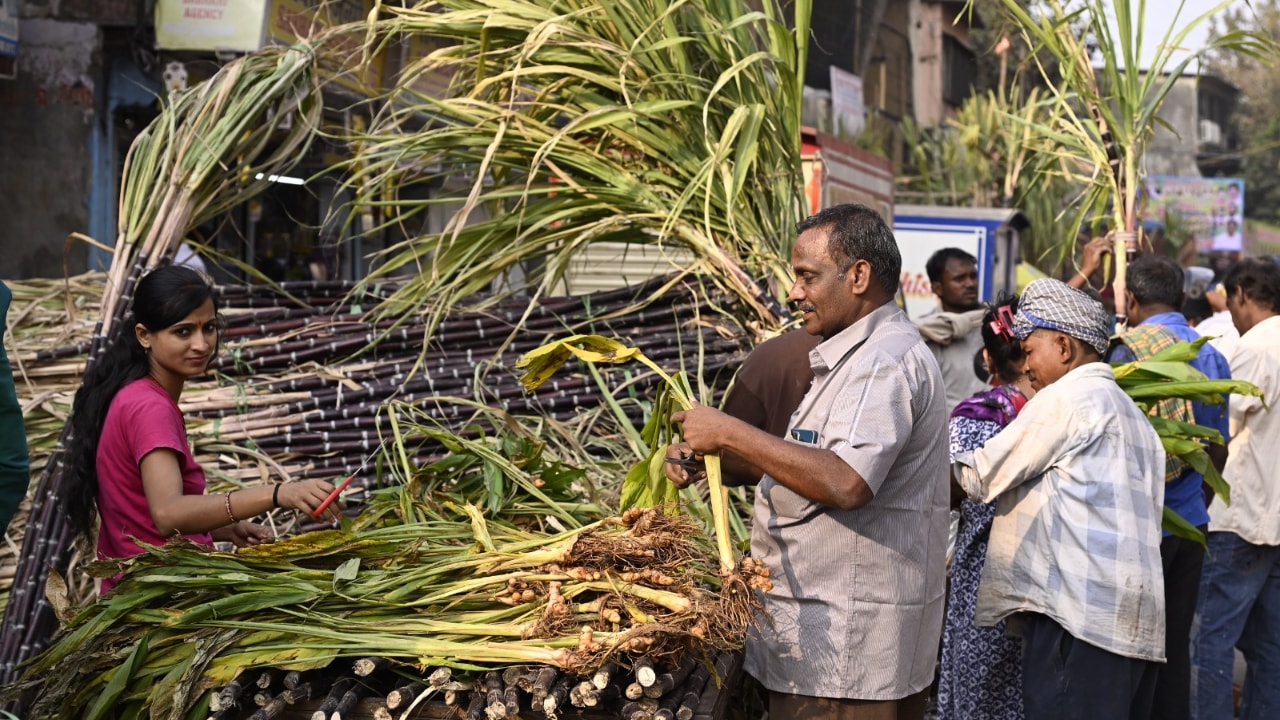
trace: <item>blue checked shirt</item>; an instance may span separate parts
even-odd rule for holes
[[[974,500],[998,502],[977,600],[975,624],[988,627],[1017,612],[1030,611],[1050,616],[1075,638],[1122,656],[1163,662],[1165,655],[1165,616],[1160,542],[1166,454],[1150,422],[1116,384],[1110,366],[1099,362],[1078,367],[1034,396],[1014,421],[981,449],[956,456],[953,467],[956,478]]]

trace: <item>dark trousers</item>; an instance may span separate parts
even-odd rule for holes
[[[1166,608],[1166,651],[1167,663],[1158,667],[1152,716],[1161,720],[1190,720],[1190,633],[1196,609],[1205,554],[1204,546],[1197,542],[1173,536],[1163,538],[1161,546]],[[1204,533],[1208,530],[1206,525],[1199,528]]]
[[[1022,624],[1023,652],[1023,687],[1025,716],[1030,720],[1150,720],[1158,663],[1128,658],[1101,649],[1073,637],[1050,617],[1037,613],[1024,613],[1018,616]]]
[[[769,692],[769,720],[923,720],[926,710],[929,690],[927,689],[900,700],[875,701],[813,697],[775,692]]]

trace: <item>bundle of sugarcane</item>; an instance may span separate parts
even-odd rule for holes
[[[66,420],[72,395],[83,371],[83,357],[43,360],[37,357],[48,348],[83,345],[92,337],[105,278],[103,273],[90,273],[59,280],[34,279],[5,281],[14,295],[5,332],[5,347],[13,368],[16,387],[24,418],[33,482],[46,467]],[[15,576],[19,550],[27,525],[29,502],[24,502],[9,524],[4,542],[0,542],[0,605],[7,603],[7,594]]]
[[[660,360],[680,366],[683,356],[699,355],[702,371],[720,389],[743,352],[744,337],[725,339],[735,330],[709,321],[712,301],[693,287],[680,283],[657,295],[661,308],[627,311],[636,295],[653,294],[653,287],[646,286],[576,298],[549,298],[527,312],[511,301],[485,313],[456,313],[440,325],[424,356],[420,349],[423,325],[405,323],[399,340],[378,337],[382,330],[360,322],[361,306],[377,299],[349,294],[352,284],[331,283],[323,287],[287,283],[280,291],[256,286],[218,288],[227,321],[226,351],[218,366],[218,380],[189,384],[182,400],[198,462],[208,471],[212,492],[299,477],[339,478],[356,475],[353,491],[376,486],[376,471],[366,460],[380,438],[379,412],[390,398],[419,403],[425,415],[455,433],[476,437],[479,424],[492,428],[496,424],[482,408],[488,404],[512,414],[535,413],[547,423],[582,424],[607,407],[612,428],[642,422],[654,375],[607,373],[566,378],[534,394],[523,393],[513,369],[517,351],[563,327],[597,328],[628,338]],[[62,380],[57,388],[41,389],[42,405],[57,411],[42,419],[27,415],[32,428],[48,427],[36,465],[44,466],[65,418],[76,385]],[[418,433],[405,450],[416,464],[429,465],[448,449],[431,433]],[[627,451],[599,453],[602,442],[577,435],[578,452],[587,444],[603,469],[623,467]],[[62,519],[54,503],[38,504],[32,527],[43,534],[60,527]],[[279,511],[267,519],[279,534],[317,526],[310,519]],[[30,366],[76,362],[84,356],[46,346],[31,359]],[[72,603],[91,597],[93,586],[81,572],[66,572]],[[43,624],[19,622],[20,636],[30,643],[52,627],[52,617]],[[30,580],[20,587],[26,598],[43,597],[43,581]],[[523,319],[533,340],[505,341]],[[609,385],[626,386],[621,399],[612,398]],[[301,351],[314,365],[296,366]],[[306,304],[288,297],[308,297]],[[661,278],[650,285],[667,286]]]
[[[655,360],[678,366],[696,354],[708,382],[720,389],[727,383],[727,372],[742,355],[747,337],[733,332],[711,308],[718,298],[702,296],[694,287],[678,284],[659,296],[663,308],[625,312],[634,296],[652,291],[646,286],[570,299],[556,298],[528,309],[515,302],[502,303],[486,313],[455,312],[438,325],[424,352],[422,323],[405,322],[393,329],[362,321],[358,299],[326,308],[272,307],[269,318],[288,313],[284,320],[264,319],[259,311],[227,310],[227,352],[217,365],[224,384],[193,384],[183,398],[193,441],[215,474],[230,479],[262,476],[257,458],[265,455],[294,477],[360,474],[360,486],[373,479],[362,463],[378,436],[377,412],[390,397],[406,402],[432,399],[422,407],[459,433],[474,413],[468,406],[437,399],[463,398],[516,414],[537,414],[552,420],[574,421],[585,408],[600,407],[611,384],[624,385],[631,398],[646,398],[657,377],[650,373],[629,378],[573,376],[533,394],[523,391],[512,368],[519,354],[564,327],[589,327],[633,341]],[[644,405],[634,401],[622,408],[622,417],[633,423],[643,420]],[[443,448],[419,448],[418,461],[426,461]],[[319,363],[313,372],[299,372],[298,361]],[[248,463],[224,462],[235,455],[249,455]],[[523,334],[516,340],[507,340],[518,326]]]
[[[344,166],[353,197],[351,222],[358,227],[421,227],[420,213],[436,204],[450,216],[443,230],[408,238],[387,249],[371,281],[410,274],[383,311],[395,316],[417,307],[438,319],[458,301],[519,269],[525,278],[512,289],[548,293],[590,244],[602,241],[680,250],[666,256],[673,269],[700,275],[729,292],[765,327],[779,324],[778,289],[789,282],[789,245],[804,211],[800,151],[802,78],[811,1],[799,0],[782,12],[778,4],[719,0],[695,3],[600,3],[593,0],[430,0],[387,7],[370,35],[370,46],[387,36],[428,39],[436,49],[407,63],[365,132],[352,133],[357,152]],[[437,97],[423,95],[416,84],[425,76],[451,77],[448,91]],[[442,188],[429,194],[409,191],[418,185]]]
[[[153,550],[127,563],[117,589],[70,620],[50,649],[35,660],[13,692],[32,695],[31,717],[186,717],[210,700],[210,691],[254,670],[304,671],[328,667],[337,659],[384,658],[419,669],[443,666],[472,672],[530,663],[552,666],[569,674],[588,675],[610,660],[630,664],[638,657],[681,659],[740,646],[751,610],[749,593],[716,593],[720,577],[704,536],[685,517],[655,508],[634,510],[561,533],[546,534],[485,517],[477,506],[440,505],[439,511],[401,523],[400,507],[422,507],[417,488],[406,486],[373,502],[390,505],[342,530],[313,532],[227,555],[174,544]],[[756,569],[752,582],[767,587],[767,574]],[[96,571],[110,575],[121,567],[103,563]]]

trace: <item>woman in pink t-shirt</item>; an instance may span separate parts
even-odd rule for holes
[[[245,520],[277,507],[288,507],[310,513],[322,504],[334,487],[324,480],[307,480],[206,495],[204,472],[192,457],[178,400],[186,379],[204,374],[218,347],[219,320],[213,300],[213,288],[203,275],[189,268],[173,265],[155,269],[138,281],[131,310],[100,358],[92,365],[75,397],[71,435],[64,461],[65,485],[62,501],[73,530],[80,536],[91,536],[96,513],[100,521],[97,548],[100,559],[128,558],[143,552],[138,543],[161,545],[178,534],[203,545],[218,540],[245,546],[265,541],[269,536],[265,527]],[[114,579],[103,581],[103,593],[115,583]]]

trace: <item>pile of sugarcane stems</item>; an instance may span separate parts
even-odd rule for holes
[[[23,411],[33,484],[47,464],[67,419],[70,403],[84,369],[83,352],[67,353],[56,359],[36,361],[35,356],[40,350],[62,347],[86,347],[93,335],[106,277],[104,273],[89,273],[63,279],[36,279],[6,282],[13,294],[5,336],[5,346],[13,369],[16,388]],[[28,506],[25,502],[10,523],[0,550],[0,604],[7,603],[9,590],[16,573],[19,553],[28,522]]]
[[[477,433],[474,408],[439,398],[465,398],[515,414],[528,413],[568,422],[605,404],[605,389],[589,375],[565,376],[530,396],[521,389],[512,366],[520,353],[564,332],[593,332],[623,338],[670,368],[697,362],[711,385],[723,387],[744,350],[742,338],[708,321],[725,317],[697,287],[677,285],[645,309],[633,309],[635,300],[653,293],[662,280],[645,286],[581,297],[545,299],[529,313],[523,300],[502,303],[483,313],[458,313],[448,316],[429,339],[425,326],[407,320],[396,327],[361,322],[381,296],[376,292],[354,295],[352,284],[284,283],[284,294],[265,286],[220,287],[219,301],[226,324],[223,353],[215,365],[216,380],[189,383],[183,398],[191,441],[215,491],[290,478],[358,476],[352,486],[357,490],[377,484],[370,457],[378,445],[378,411],[391,399],[415,403],[462,435]],[[41,650],[56,624],[45,597],[46,568],[66,569],[73,548],[55,499],[57,482],[53,491],[34,503],[25,533],[35,535],[15,572],[0,647],[0,682],[16,679],[17,663]],[[33,473],[46,467],[75,390],[87,343],[82,330],[67,336],[69,346],[43,340],[34,346],[19,344],[15,365],[25,373],[19,392],[43,439],[33,450]],[[605,387],[625,386],[624,393],[643,400],[653,377],[616,370],[604,375]],[[441,447],[426,441],[412,448],[414,462],[425,464],[441,455]],[[67,573],[72,599],[85,597],[93,586],[79,573]],[[279,511],[272,520],[281,533],[296,529],[301,519]],[[616,404],[632,423],[642,423],[642,402]],[[80,304],[89,308],[91,292]]]
[[[210,720],[272,720],[291,710],[294,716],[323,720],[340,720],[357,712],[379,720],[410,717],[443,716],[472,720],[488,720],[542,715],[554,719],[582,713],[625,720],[691,720],[703,702],[704,693],[720,680],[712,671],[724,672],[724,664],[712,669],[707,661],[688,657],[677,663],[656,664],[646,656],[637,656],[628,666],[609,661],[589,675],[580,675],[547,665],[517,665],[469,677],[444,666],[420,672],[378,656],[337,663],[319,670],[297,672],[266,668],[250,670],[210,694]]]

